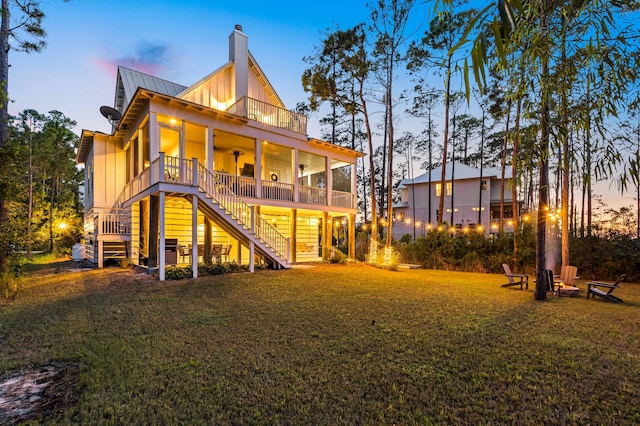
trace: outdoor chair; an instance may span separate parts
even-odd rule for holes
[[[529,274],[513,274],[509,266],[506,263],[502,264],[505,274],[508,279],[508,283],[502,285],[502,287],[506,287],[515,286],[519,285],[522,291],[524,285],[528,290],[528,286]]]
[[[615,282],[611,283],[596,281],[592,281],[587,283],[588,287],[587,295],[587,299],[591,297],[599,296],[605,300],[610,301],[616,303],[623,303],[623,300],[616,296],[612,294],[614,290],[620,286],[619,283],[623,281],[625,277],[624,273],[617,278]],[[607,289],[606,291],[601,288]]]
[[[562,265],[560,276],[554,276],[553,282],[554,288],[553,290],[555,295],[562,296],[579,296],[579,288],[575,286],[575,281],[578,277],[577,276],[577,267],[569,265]]]
[[[190,258],[190,250],[181,245],[178,245],[178,249],[181,262],[182,263],[190,263],[189,256]],[[185,257],[187,260],[187,262],[185,262]]]
[[[229,256],[232,246],[231,244],[227,244],[222,246],[220,254],[221,258],[223,258],[225,262],[229,263]]]
[[[221,263],[222,255],[222,251],[223,245],[221,244],[213,244],[211,250],[211,256],[216,262],[217,263]]]

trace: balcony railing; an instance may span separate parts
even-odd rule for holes
[[[274,200],[289,201],[293,201],[293,185],[291,184],[271,181],[262,181],[262,198],[267,199]]]
[[[326,190],[323,188],[304,186],[299,188],[299,202],[302,203],[321,205],[326,205]]]
[[[108,211],[92,211],[88,217],[92,217],[92,224],[90,219],[86,221],[84,226],[85,230],[85,235],[129,235],[131,228],[131,219],[129,211],[125,209],[112,209]]]
[[[333,206],[349,208],[354,208],[354,195],[350,193],[334,190],[332,192],[332,204]]]
[[[192,160],[183,159],[167,156],[161,153],[160,158],[152,162],[150,166],[133,179],[126,185],[118,198],[117,205],[121,206],[127,200],[139,194],[154,184],[160,182],[174,183],[192,186],[199,184],[193,179],[204,179],[200,175],[194,177]],[[326,206],[330,198],[332,206],[344,208],[355,208],[355,197],[352,193],[308,186],[298,186],[298,203]],[[257,180],[254,178],[218,172],[207,172],[207,178],[212,180],[206,184],[211,188],[218,187],[226,188],[236,196],[251,198],[257,198]],[[289,183],[276,182],[268,180],[261,180],[261,198],[270,200],[294,202],[294,185]]]
[[[254,120],[261,123],[303,134],[307,134],[307,116],[255,99],[247,97],[243,97],[226,110],[227,112]]]

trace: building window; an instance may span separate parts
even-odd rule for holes
[[[437,197],[441,196],[441,185],[442,184],[438,183],[436,185],[436,195]]]
[[[451,213],[451,209],[449,208],[447,209],[446,210],[447,213]],[[458,208],[454,208],[453,210],[454,212],[458,212]]]
[[[482,180],[482,184],[481,187],[483,191],[486,191],[487,189],[487,182],[486,180]]]
[[[452,182],[447,182],[446,186],[447,190],[447,196],[451,196],[452,194],[452,189],[453,187]]]
[[[481,208],[475,207],[474,208],[473,206],[472,211],[476,212],[479,211],[483,211],[486,209],[483,207],[479,207]]]

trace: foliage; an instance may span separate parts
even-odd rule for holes
[[[502,269],[502,263],[514,264],[513,235],[501,233],[487,237],[482,233],[433,231],[417,238],[415,243],[411,242],[412,238],[403,238],[397,246],[401,261],[405,263],[420,264],[423,268],[475,272],[484,272],[499,273]],[[532,270],[535,257],[535,252],[533,244],[533,229],[529,227],[522,231],[525,246],[519,250],[519,258],[515,260],[522,270]]]
[[[7,267],[4,271],[0,271],[0,298],[9,299],[15,298],[20,287],[23,275],[22,271],[23,259],[18,253],[12,253],[9,257]]]
[[[320,264],[312,268],[229,275],[161,283],[151,277],[116,268],[51,275],[25,281],[20,298],[0,308],[0,334],[4,343],[0,356],[0,371],[8,372],[26,365],[41,365],[52,360],[77,362],[81,367],[77,404],[65,410],[53,410],[43,419],[28,424],[399,424],[637,424],[640,417],[640,377],[637,373],[640,285],[625,283],[616,292],[626,302],[621,305],[585,299],[586,282],[577,282],[583,293],[579,298],[553,298],[543,304],[532,299],[531,292],[500,288],[505,276],[428,270],[402,270],[397,273],[354,263],[343,266]],[[601,327],[593,319],[607,319]]]
[[[202,263],[198,264],[198,276],[210,276],[226,274],[234,272],[241,272],[249,270],[247,265],[240,265],[233,261],[228,263],[218,263],[208,264]],[[165,278],[168,280],[179,280],[193,277],[192,267],[190,265],[182,266],[176,266],[172,265],[165,268]]]
[[[5,201],[6,215],[0,235],[0,247],[8,253],[8,247],[12,246],[17,251],[25,251],[29,256],[33,250],[68,251],[78,241],[83,232],[82,219],[82,208],[79,195],[79,185],[82,180],[81,173],[75,165],[75,149],[77,142],[77,137],[71,130],[76,123],[56,110],[44,115],[32,110],[25,110],[11,124],[9,142],[0,148],[5,167],[0,171],[0,197]]]
[[[334,263],[345,264],[347,260],[347,256],[340,250],[334,247],[333,249],[332,247],[332,252],[329,261],[331,262],[329,263]]]

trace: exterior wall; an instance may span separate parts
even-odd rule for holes
[[[85,178],[87,173],[93,172],[92,197],[85,201],[85,212],[95,209],[109,209],[113,208],[120,193],[125,183],[126,174],[125,171],[125,159],[123,150],[118,147],[114,140],[103,135],[95,135],[93,146],[88,162],[93,167],[89,171],[85,166]]]
[[[453,198],[455,210],[453,224],[451,220],[452,196],[445,194],[443,221],[449,224],[464,227],[469,225],[474,226],[478,224],[478,208],[480,208],[481,225],[486,232],[491,232],[491,205],[499,203],[500,195],[500,180],[494,177],[483,177],[488,187],[482,194],[482,205],[478,207],[480,179],[468,179],[455,181],[453,188]],[[428,183],[418,183],[413,189],[411,184],[401,190],[401,200],[407,205],[394,208],[394,215],[395,219],[393,231],[394,238],[398,239],[407,234],[413,235],[416,229],[415,235],[420,236],[432,229],[436,229],[437,213],[440,197],[436,195],[436,184],[440,182],[432,181],[430,189]],[[510,181],[506,181],[504,198],[506,203],[511,204],[511,190]],[[428,193],[431,189],[431,227],[429,227],[428,212]]]

